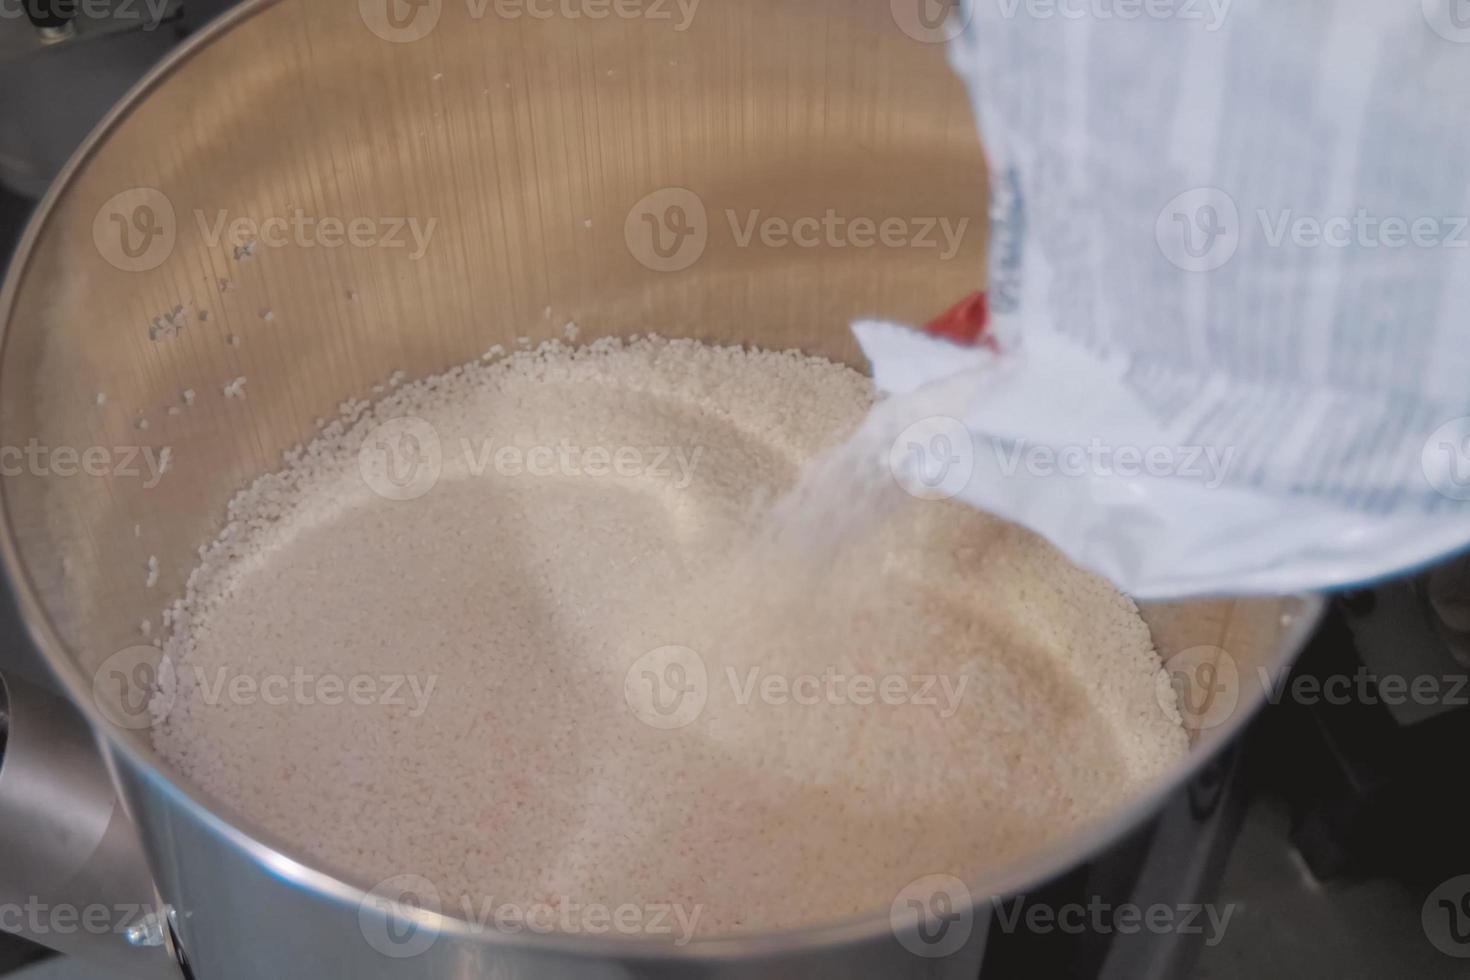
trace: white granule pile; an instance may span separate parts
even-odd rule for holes
[[[1120,802],[1183,757],[1188,743],[1168,695],[1155,683],[1160,664],[1133,603],[1028,533],[953,504],[906,497],[828,565],[791,553],[762,531],[765,508],[795,481],[802,464],[855,429],[872,401],[869,381],[847,368],[807,356],[649,338],[571,348],[556,342],[397,387],[374,405],[354,400],[308,444],[231,501],[226,530],[207,548],[161,630],[173,677],[155,699],[157,749],[191,781],[312,859],[366,887],[399,874],[428,878],[449,915],[507,903],[673,904],[698,913],[697,934],[781,928],[886,910],[900,889],[923,874],[965,877],[1029,852]]]

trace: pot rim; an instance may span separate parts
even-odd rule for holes
[[[354,883],[350,874],[304,856],[295,848],[170,771],[149,745],[117,733],[93,701],[90,682],[48,616],[16,546],[4,484],[0,480],[0,565],[9,581],[27,634],[114,764],[121,761],[233,847],[291,884],[342,906],[358,909],[371,897],[371,889]],[[616,936],[595,937],[558,933],[513,935],[442,912],[417,911],[412,918],[440,938],[563,954],[657,961],[732,960],[772,956],[872,941],[897,931],[887,910],[877,909],[846,919],[769,932],[733,934],[692,940],[680,948],[658,940]],[[1230,718],[1215,749],[1192,749],[1187,762],[1154,779],[1128,802],[1034,852],[964,879],[973,908],[982,909],[987,901],[1020,894],[1079,864],[1155,814],[1170,793],[1198,773],[1221,747],[1234,739],[1264,705],[1260,694]],[[284,0],[244,0],[187,38],[144,74],[97,124],[59,172],[31,215],[0,289],[0,364],[4,363],[11,319],[23,277],[52,215],[94,153],[150,93],[233,28]],[[1275,666],[1285,671],[1322,614],[1326,602],[1319,595],[1297,595],[1299,605],[1277,646],[1292,652]]]

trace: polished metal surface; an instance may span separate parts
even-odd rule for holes
[[[418,375],[472,359],[492,345],[553,337],[574,320],[584,339],[645,332],[803,349],[859,364],[846,323],[861,314],[921,321],[978,286],[984,265],[984,165],[964,94],[937,46],[888,0],[707,0],[700,4],[538,5],[488,3],[283,0],[249,4],[194,40],[144,82],[98,129],[40,208],[0,296],[0,445],[100,449],[101,473],[89,475],[51,459],[4,478],[4,557],[28,625],[61,682],[102,737],[182,947],[199,976],[508,977],[974,977],[984,928],[951,957],[918,958],[896,940],[887,909],[831,926],[696,942],[680,949],[582,936],[510,936],[424,911],[412,919],[433,942],[416,957],[384,956],[365,937],[385,924],[354,877],[315,865],[167,771],[134,728],[113,668],[141,642],[140,625],[181,589],[199,546],[220,528],[229,496],[314,432],[315,420],[399,370]],[[1198,737],[1193,766],[1240,729],[1311,627],[1314,599],[1187,603],[1146,611],[1159,649],[1235,666],[1239,703]],[[1015,865],[979,872],[968,885],[980,905],[1076,864],[1145,817],[1193,767],[1187,765],[1120,810]],[[224,388],[243,376],[246,398],[226,397]],[[940,222],[964,229],[946,249]],[[151,465],[167,447],[173,462],[161,475]]]
[[[128,941],[129,930],[146,924],[159,905],[138,845],[136,831],[122,807],[86,723],[70,704],[13,676],[0,678],[0,700],[6,720],[0,741],[0,921],[0,927],[60,952],[107,964],[119,977],[160,980],[181,976],[170,952],[159,943],[152,949],[137,949]]]

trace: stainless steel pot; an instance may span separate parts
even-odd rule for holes
[[[546,338],[574,319],[584,339],[647,331],[807,350],[859,364],[845,324],[864,313],[919,321],[975,287],[984,263],[984,169],[968,106],[917,0],[722,0],[612,3],[595,0],[259,0],[216,22],[142,82],[98,128],[47,197],[26,235],[1,296],[0,444],[23,451],[4,479],[4,559],[26,622],[61,686],[92,729],[136,828],[173,934],[198,976],[505,977],[974,977],[984,928],[949,956],[920,956],[885,908],[833,926],[698,942],[679,949],[587,937],[504,935],[431,913],[401,914],[433,941],[415,957],[384,956],[366,936],[401,913],[364,903],[364,883],[313,865],[165,769],[140,733],[119,725],[108,673],[190,571],[196,547],[219,530],[229,496],[313,432],[315,420],[396,370],[427,374],[523,336]],[[1240,729],[1301,642],[1318,610],[1312,598],[1189,603],[1146,610],[1156,643],[1187,687],[1198,678],[1232,698],[1205,711],[1191,764],[1069,839],[967,883],[978,908],[1074,865],[1148,816],[1165,793]],[[949,249],[933,218],[968,227]],[[222,394],[235,377],[248,378],[245,399]]]

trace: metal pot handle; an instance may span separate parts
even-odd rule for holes
[[[0,927],[60,952],[100,962],[123,977],[178,979],[182,975],[171,951],[167,927],[133,825],[118,798],[102,757],[83,718],[67,701],[9,674],[0,676]]]

